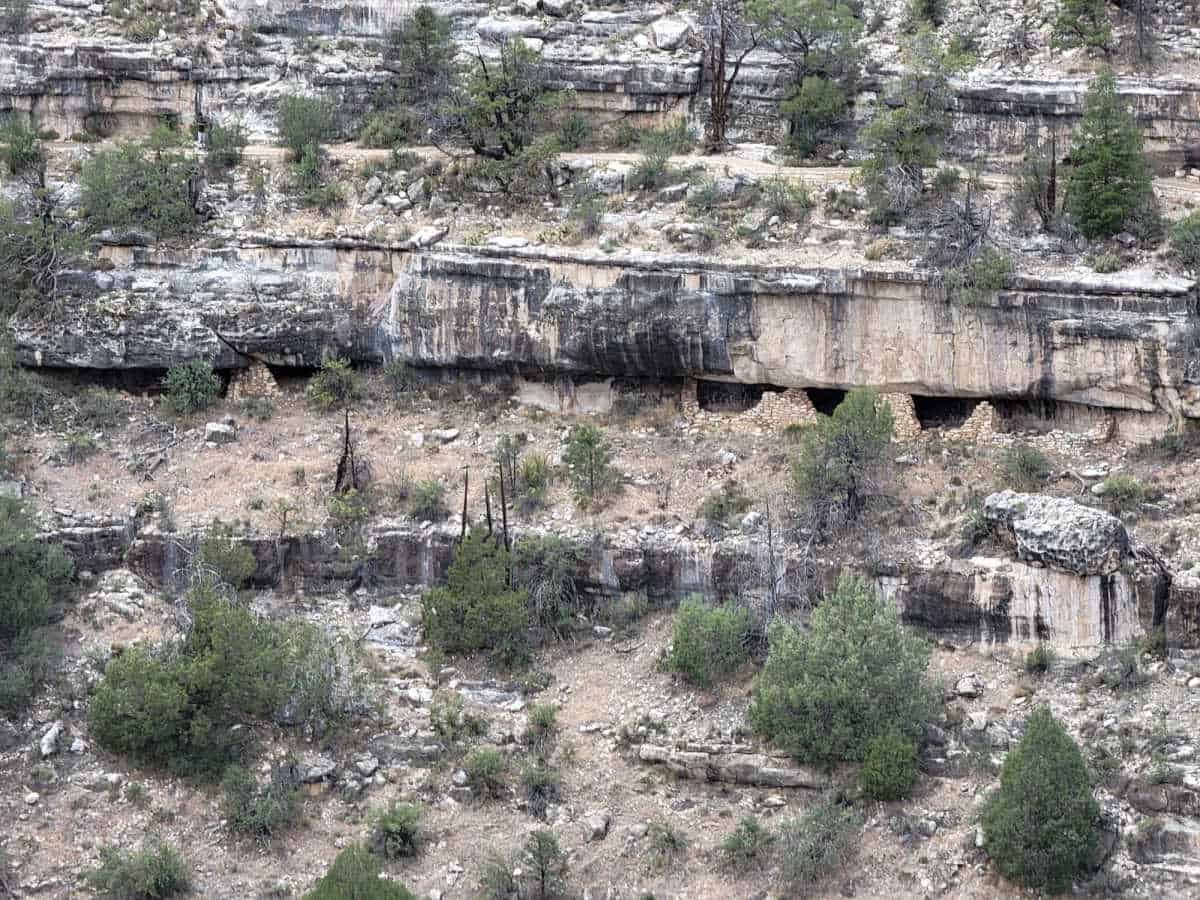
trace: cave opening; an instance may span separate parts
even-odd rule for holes
[[[754,408],[760,401],[767,387],[763,385],[699,380],[696,386],[697,403],[701,410],[713,412],[741,412]]]
[[[969,398],[943,397],[912,395],[915,415],[922,429],[939,428],[956,428],[963,425],[979,403],[978,399]]]
[[[826,415],[831,415],[844,399],[847,393],[845,390],[824,388],[807,388],[806,392],[815,410],[819,413]]]

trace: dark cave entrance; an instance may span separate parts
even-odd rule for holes
[[[807,388],[806,392],[815,410],[819,413],[830,416],[845,398],[847,391],[839,389],[817,388]]]
[[[960,428],[967,420],[979,402],[976,398],[935,397],[912,395],[915,414],[922,429],[941,428]]]
[[[696,397],[698,405],[701,410],[713,412],[743,412],[757,406],[768,386],[761,385],[699,380],[696,385]]]

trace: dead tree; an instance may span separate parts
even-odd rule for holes
[[[711,150],[721,150],[726,144],[726,133],[731,117],[730,100],[735,83],[745,59],[758,45],[758,33],[746,20],[743,0],[709,0],[702,33],[703,39],[704,64],[710,81],[710,116],[706,140]]]
[[[349,420],[349,411],[345,410],[344,418],[343,448],[336,471],[335,484],[335,493],[342,494],[352,490],[358,491],[364,489],[369,479],[369,465],[366,459],[358,455],[356,445],[352,438]]]

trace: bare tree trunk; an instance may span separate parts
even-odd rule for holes
[[[467,526],[468,493],[469,483],[469,467],[464,467],[464,483],[460,535],[460,542],[465,539],[465,534]]]

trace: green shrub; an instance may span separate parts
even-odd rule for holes
[[[395,75],[395,89],[390,108],[384,115],[391,117],[391,144],[425,139],[426,127],[437,124],[437,113],[444,108],[454,86],[456,48],[452,36],[452,20],[422,3],[387,36],[383,50],[385,67]]]
[[[1000,787],[987,798],[982,817],[985,849],[1002,875],[1029,887],[1057,893],[1068,890],[1073,880],[1097,861],[1099,807],[1093,796],[1087,767],[1076,743],[1044,706],[1031,714],[1024,737],[1006,758],[1000,776]]]
[[[363,396],[363,388],[361,379],[348,360],[337,358],[327,360],[323,363],[319,372],[310,379],[305,391],[306,401],[319,412],[328,412],[335,409],[342,410],[350,407]]]
[[[692,683],[705,687],[731,676],[749,659],[748,641],[753,625],[753,618],[749,609],[731,603],[716,607],[709,606],[699,598],[689,598],[682,602],[674,620],[672,643],[667,656],[668,667]]]
[[[972,260],[963,266],[947,270],[944,274],[944,284],[948,299],[952,302],[966,306],[973,306],[983,302],[1005,287],[1014,270],[1014,266],[1010,257],[998,250],[989,247],[984,249]]]
[[[946,15],[946,0],[909,0],[907,12],[907,24],[910,29],[914,29],[923,24],[927,24],[936,27],[944,24]]]
[[[299,787],[285,765],[274,766],[269,780],[261,785],[253,774],[240,766],[229,766],[221,778],[221,787],[223,796],[222,813],[230,830],[236,833],[264,840],[268,840],[297,823],[300,818],[301,808]]]
[[[1050,473],[1050,462],[1046,455],[1036,448],[1024,443],[1017,443],[1006,449],[1000,458],[1000,478],[1003,486],[1021,492],[1034,492],[1039,490]]]
[[[825,597],[814,612],[807,633],[785,623],[775,623],[769,630],[769,654],[763,670],[755,679],[749,717],[752,728],[800,759],[829,764],[845,760],[861,760],[870,739],[893,730],[913,740],[933,707],[933,694],[924,681],[930,648],[901,624],[895,608],[879,600],[863,580],[843,575],[833,593]]]
[[[1103,251],[1088,258],[1087,263],[1095,272],[1103,274],[1108,274],[1116,272],[1123,268],[1123,264],[1120,254],[1114,251]]]
[[[85,428],[96,430],[113,428],[123,423],[127,412],[125,403],[118,393],[98,387],[89,387],[74,400],[75,411],[73,418],[78,425]]]
[[[90,890],[106,900],[162,900],[187,893],[190,889],[189,867],[180,853],[172,845],[158,838],[148,838],[140,850],[127,852],[113,846],[101,848],[101,866],[85,874],[85,882]]]
[[[430,707],[430,722],[435,734],[447,744],[453,746],[487,733],[487,723],[485,719],[464,711],[464,701],[461,695],[452,691],[439,691],[434,697]]]
[[[508,761],[500,750],[490,747],[480,747],[470,752],[463,763],[468,786],[482,799],[498,798],[506,791],[508,779]]]
[[[721,192],[720,187],[716,179],[710,176],[703,175],[690,188],[687,195],[687,204],[689,211],[695,214],[711,214],[717,209],[721,201]]]
[[[520,777],[521,788],[529,813],[536,818],[544,820],[549,806],[560,798],[561,778],[559,771],[544,759],[536,757],[521,766]]]
[[[663,869],[676,860],[686,852],[688,841],[686,835],[664,819],[657,819],[649,822],[646,837],[651,864],[656,868]]]
[[[415,857],[421,852],[426,838],[422,824],[423,810],[419,805],[411,803],[392,803],[387,808],[379,810],[372,816],[368,842],[369,849],[377,855],[390,860]]]
[[[402,885],[383,877],[379,860],[361,845],[351,845],[339,853],[327,872],[304,896],[303,900],[417,900],[416,896]]]
[[[889,801],[898,800],[907,796],[916,782],[918,775],[915,743],[897,731],[891,730],[871,739],[866,745],[863,756],[863,763],[860,773],[860,782],[866,795],[874,800]]]
[[[1144,485],[1133,476],[1125,474],[1115,474],[1107,477],[1102,483],[1102,498],[1105,504],[1114,514],[1121,515],[1138,510],[1146,500],[1147,491]]]
[[[527,593],[531,626],[559,637],[566,637],[581,617],[590,613],[594,605],[593,600],[578,590],[576,579],[586,566],[587,553],[577,542],[552,534],[526,534],[515,542],[512,555],[514,585]]]
[[[390,109],[374,113],[366,119],[358,134],[358,141],[362,146],[372,148],[390,148],[414,142],[422,136],[422,123],[408,109]]]
[[[205,155],[208,168],[214,172],[223,172],[234,168],[242,163],[243,153],[249,141],[244,128],[239,121],[226,124],[214,121],[209,124],[206,132]]]
[[[436,480],[430,479],[414,483],[409,490],[408,505],[408,512],[413,518],[437,522],[444,520],[450,514],[445,501],[446,489],[442,483]]]
[[[518,511],[526,516],[545,505],[548,492],[554,478],[554,472],[545,455],[535,453],[524,456],[521,461],[517,473],[517,496],[516,500]]]
[[[628,185],[635,190],[655,190],[666,186],[678,177],[679,173],[670,165],[670,153],[664,150],[654,150],[643,153],[628,176]]]
[[[682,155],[690,153],[695,147],[697,141],[684,116],[676,116],[662,126],[640,130],[637,141],[639,148],[644,152],[660,152],[669,155]]]
[[[1035,648],[1027,652],[1024,658],[1024,668],[1027,673],[1040,675],[1048,672],[1053,663],[1055,656],[1055,651],[1051,646],[1043,642],[1039,642]]]
[[[563,150],[570,151],[576,151],[590,141],[593,131],[590,121],[582,113],[575,112],[570,114],[563,120],[558,129],[558,141]]]
[[[0,126],[0,163],[9,175],[17,176],[43,170],[46,163],[46,151],[32,123],[17,115],[11,115]]]
[[[208,774],[220,771],[239,751],[246,719],[273,719],[294,724],[335,718],[342,709],[337,687],[344,665],[331,641],[314,625],[298,620],[273,621],[257,617],[246,605],[227,596],[215,580],[197,580],[187,596],[191,625],[182,644],[167,640],[159,649],[137,644],[111,659],[88,707],[89,734],[104,748],[174,772]]]
[[[458,547],[448,573],[446,586],[429,591],[422,597],[422,614],[426,639],[431,646],[445,653],[467,653],[487,649],[503,661],[511,662],[524,656],[528,624],[527,595],[523,590],[511,590],[508,585],[509,554],[481,529],[472,529]]]
[[[1113,35],[1105,0],[1062,0],[1054,25],[1051,44],[1056,48],[1084,47],[1088,49],[1106,51],[1111,44]]]
[[[777,216],[784,221],[802,221],[816,204],[805,182],[786,179],[780,176],[773,176],[760,182],[763,210],[770,216]]]
[[[848,118],[849,99],[845,88],[836,81],[821,75],[809,75],[800,81],[780,106],[780,113],[787,120],[789,128],[788,139],[789,148],[794,155],[801,158],[810,157],[834,137],[838,129]]]
[[[742,818],[736,828],[722,843],[720,847],[723,861],[729,868],[739,871],[748,871],[762,866],[775,838],[754,816],[747,816]]]
[[[170,410],[179,415],[187,415],[207,408],[216,401],[221,387],[221,380],[207,361],[198,359],[170,368],[163,381],[165,390],[164,403]]]
[[[551,900],[564,895],[569,868],[567,854],[562,850],[556,837],[550,830],[539,829],[530,833],[522,850],[521,860],[526,890],[520,895],[531,900]]]
[[[805,896],[811,892],[812,887],[849,859],[855,849],[863,822],[861,816],[851,808],[831,802],[824,802],[806,811],[797,819],[785,824],[781,829],[778,837],[781,880],[786,887],[798,895]]]
[[[256,570],[257,564],[252,550],[245,544],[236,540],[233,529],[230,525],[214,520],[200,543],[200,563],[213,570],[222,581],[237,590],[245,587]]]
[[[1200,211],[1194,211],[1174,224],[1170,230],[1171,254],[1183,269],[1200,276]]]
[[[552,743],[558,731],[557,715],[558,711],[557,705],[548,702],[533,704],[528,710],[528,726],[523,738],[525,743],[536,748],[544,748]]]
[[[38,542],[31,512],[25,504],[13,498],[0,497],[0,712],[15,715],[27,707],[38,687],[50,673],[54,657],[47,632],[73,573],[73,565],[59,547]]]
[[[600,429],[595,426],[583,424],[576,425],[571,429],[563,455],[563,460],[568,469],[568,478],[574,490],[577,502],[583,507],[596,506],[620,487],[620,477],[611,464],[613,453],[611,445]]]
[[[799,451],[792,465],[791,480],[796,495],[813,510],[814,526],[822,528],[843,522],[854,523],[862,516],[871,493],[882,476],[893,431],[893,417],[890,405],[881,401],[873,391],[857,389],[849,392],[831,416],[821,416],[801,434]]]
[[[150,138],[140,142],[121,142],[110,148],[99,150],[83,162],[79,176],[82,214],[91,230],[138,228],[148,230],[160,238],[173,237],[190,231],[199,221],[198,163],[181,145],[179,135],[160,127]]]
[[[603,218],[607,210],[607,201],[603,196],[595,194],[585,194],[576,199],[570,210],[570,216],[580,237],[594,237],[600,234],[603,228]]]
[[[335,135],[334,105],[324,98],[289,95],[281,100],[278,111],[277,124],[280,145],[287,149],[294,163],[301,161],[306,151],[318,149]]]
[[[1076,226],[1088,238],[1112,236],[1125,228],[1130,221],[1155,203],[1150,169],[1143,152],[1143,136],[1140,128],[1117,95],[1115,77],[1111,69],[1105,68],[1096,76],[1085,97],[1083,116],[1074,133],[1070,155],[1072,165],[1067,184],[1066,208]]]
[[[708,495],[704,500],[699,511],[699,515],[711,522],[723,525],[729,525],[734,520],[742,516],[751,506],[751,501],[742,491],[741,487],[733,480],[723,485],[719,492]]]

